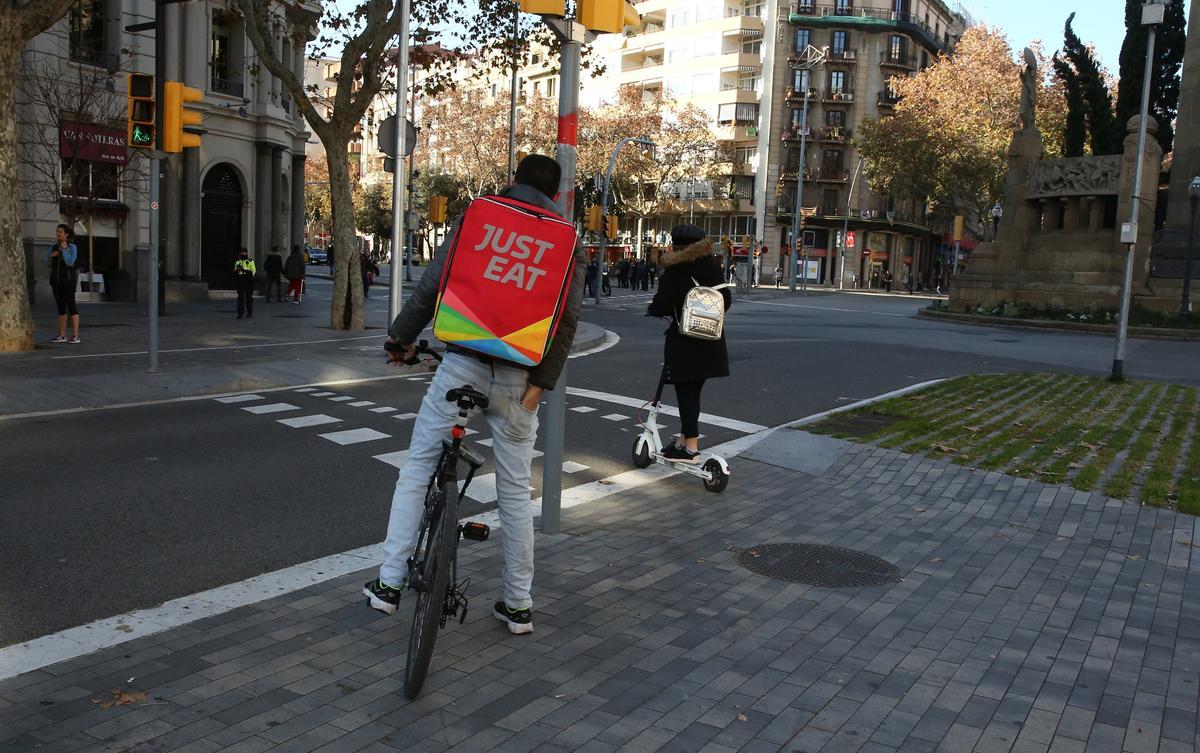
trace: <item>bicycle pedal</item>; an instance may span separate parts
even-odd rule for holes
[[[486,541],[490,535],[490,527],[485,524],[473,521],[460,525],[461,534],[464,539],[475,541]]]

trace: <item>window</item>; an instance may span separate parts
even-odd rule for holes
[[[704,74],[698,74],[692,77],[692,94],[702,94],[717,91],[718,83],[718,73],[706,73]]]
[[[836,174],[841,172],[843,165],[843,158],[844,152],[840,149],[825,149],[823,155],[822,170],[828,174]]]
[[[801,52],[807,48],[811,42],[811,29],[803,28],[797,28],[795,31],[795,43],[794,48],[796,52]]]
[[[692,91],[691,79],[685,76],[668,79],[666,83],[667,90],[670,96],[675,97],[685,97],[690,95]]]
[[[497,84],[493,83],[490,88],[490,96],[494,98],[497,96]]]
[[[753,73],[748,73],[739,75],[738,85],[738,89],[744,91],[749,91],[758,92],[761,88],[761,75],[757,72]]]
[[[765,10],[765,0],[745,0],[743,14],[748,16],[763,17]]]
[[[839,31],[832,32],[831,43],[831,51],[838,54],[846,52],[847,46],[847,31]]]
[[[734,151],[733,165],[739,165],[756,164],[758,160],[758,151],[757,146],[752,146],[748,147],[737,147]]]
[[[761,56],[762,39],[756,39],[754,40],[746,40],[741,43],[741,52],[744,54],[749,54],[757,56]]]
[[[61,162],[61,194],[66,197],[74,197],[90,199],[119,200],[118,191],[120,169],[118,165],[77,159],[63,158]]]
[[[539,54],[535,54],[531,56],[531,64],[535,65],[539,63],[541,58]]]
[[[721,51],[721,38],[718,36],[712,36],[695,40],[694,57],[697,58],[719,55]]]
[[[843,110],[827,110],[825,114],[825,122],[827,126],[844,126],[846,122],[846,112]]]
[[[546,97],[553,97],[555,92],[555,80],[552,78],[546,80]]]
[[[808,15],[812,15],[814,12],[814,0],[798,0],[797,6],[796,10],[797,14]]]
[[[811,80],[810,71],[805,69],[798,69],[793,72],[793,89],[802,96],[805,89],[811,87]]]
[[[240,21],[232,14],[216,9],[212,16],[211,47],[210,53],[211,89],[215,92],[240,97],[244,96],[244,87],[240,63],[242,56]]]
[[[846,71],[830,71],[829,76],[829,85],[830,93],[843,93],[848,91]]]
[[[667,52],[667,62],[670,63],[681,62],[688,59],[690,56],[690,45],[684,45],[671,48]]]
[[[804,110],[801,108],[793,108],[791,111],[791,118],[790,120],[792,128],[797,129],[802,128],[805,122],[804,115]]]
[[[675,28],[688,25],[691,21],[691,13],[690,8],[673,11],[668,20],[668,28]]]
[[[104,0],[81,0],[72,7],[70,14],[70,56],[72,60],[79,62],[115,70],[117,65],[116,55],[107,55],[105,48]]]
[[[714,2],[710,1],[699,4],[696,8],[695,20],[697,23],[714,19],[721,18],[722,10],[722,3],[718,2]]]
[[[733,125],[738,126],[752,126],[757,125],[758,117],[758,103],[727,103],[719,105],[718,109],[717,122],[719,126]]]
[[[820,213],[824,215],[834,215],[838,214],[840,205],[839,198],[839,192],[835,189],[823,189],[822,196]]]
[[[731,182],[731,198],[745,199],[752,200],[754,194],[755,176],[733,176]],[[735,234],[740,235],[745,235],[744,231],[739,233],[735,229]],[[747,218],[736,218],[743,221]],[[735,228],[738,226],[735,220]],[[745,227],[744,221],[741,227]]]
[[[906,41],[903,36],[893,35],[889,37],[888,57],[890,61],[901,61],[905,58],[906,46]]]
[[[838,15],[843,16],[852,14],[852,4],[850,0],[835,0],[834,7],[834,15]]]

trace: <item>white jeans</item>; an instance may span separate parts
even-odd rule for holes
[[[436,372],[416,417],[407,457],[399,471],[392,502],[380,579],[387,584],[398,587],[407,577],[407,559],[413,554],[428,483],[442,449],[442,439],[447,438],[458,413],[457,405],[446,400],[447,391],[467,384],[489,396],[489,407],[482,413],[493,435],[492,452],[496,467],[496,486],[504,556],[504,601],[512,609],[532,608],[530,593],[534,569],[533,518],[529,486],[532,455],[538,427],[537,413],[519,404],[528,382],[528,372],[518,367],[485,362],[475,357],[449,352]],[[463,463],[459,472],[465,473],[467,466]]]

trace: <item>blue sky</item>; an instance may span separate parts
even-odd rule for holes
[[[1076,12],[1073,28],[1082,41],[1095,44],[1101,62],[1114,76],[1118,72],[1119,54],[1125,32],[1124,17],[1125,0],[960,0],[968,12],[979,22],[1003,28],[1012,46],[1019,50],[1033,40],[1041,39],[1048,54],[1061,48],[1065,20],[1072,11]],[[1185,0],[1185,15],[1190,8],[1191,0]]]

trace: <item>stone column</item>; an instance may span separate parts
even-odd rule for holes
[[[1144,295],[1148,275],[1151,247],[1153,238],[1159,170],[1162,157],[1161,147],[1155,136],[1157,125],[1152,115],[1148,118],[1142,184],[1138,192],[1141,200],[1137,216],[1138,234],[1135,250],[1133,289],[1135,295]],[[1117,215],[1118,230],[1113,237],[1113,249],[1123,253],[1125,249],[1119,239],[1119,224],[1128,221],[1131,212],[1134,177],[1136,166],[1139,116],[1133,116],[1127,123],[1127,134],[1124,140]],[[1183,192],[1186,201],[1186,187]]]
[[[1098,232],[1103,230],[1105,197],[1101,196],[1091,196],[1086,198],[1089,202],[1088,221],[1088,230],[1092,232]]]
[[[183,158],[182,199],[181,216],[182,236],[182,264],[179,270],[180,277],[194,281],[201,277],[201,186],[201,175],[199,149],[184,149]]]
[[[1173,148],[1174,152],[1168,198],[1169,203],[1166,224],[1186,230],[1189,222],[1189,199],[1187,187],[1193,177],[1200,174],[1200,30],[1200,14],[1200,4],[1192,3],[1189,14],[1185,52],[1182,71],[1178,114]],[[1145,61],[1138,61],[1139,67]],[[1122,215],[1122,221],[1128,218]]]
[[[1062,199],[1061,211],[1063,212],[1063,230],[1068,231],[1079,230],[1081,213],[1080,208],[1081,199],[1077,197],[1069,197]]]
[[[254,180],[254,246],[251,250],[251,255],[255,260],[260,265],[271,244],[272,200],[272,186],[274,181],[271,176],[272,156],[273,145],[260,141],[256,146],[256,162]]]
[[[273,246],[283,246],[286,242],[283,212],[283,206],[287,199],[283,193],[283,178],[282,165],[283,147],[272,146],[270,157],[270,178],[271,182],[270,215],[270,239],[269,246],[263,249],[265,254]]]
[[[291,181],[291,245],[302,245],[305,241],[304,233],[305,225],[304,180],[305,154],[292,154]]]
[[[1051,232],[1057,229],[1058,221],[1058,207],[1056,201],[1049,199],[1040,199],[1039,203],[1041,211],[1041,222],[1040,229],[1042,233],[1046,233]]]

